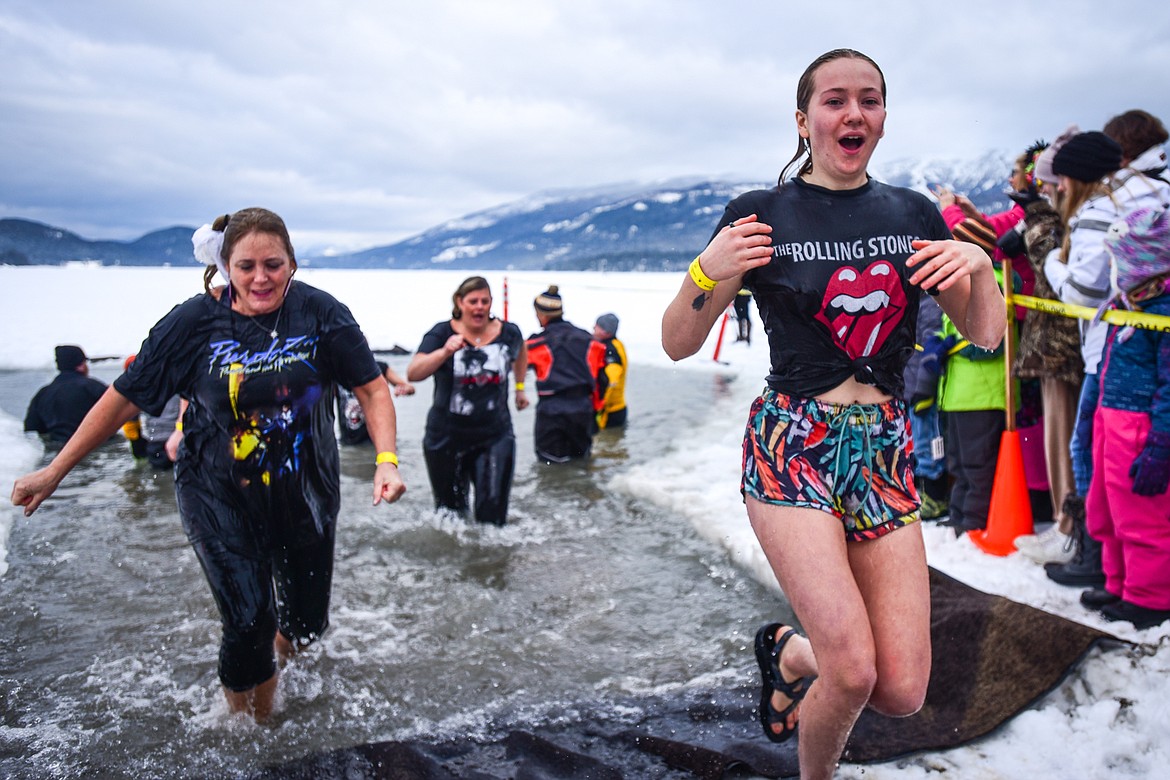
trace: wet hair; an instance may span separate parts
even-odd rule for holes
[[[1143,110],[1133,109],[1114,117],[1107,122],[1102,129],[1104,133],[1118,143],[1122,150],[1123,159],[1127,164],[1155,145],[1163,144],[1170,140],[1170,136],[1160,119]]]
[[[487,290],[490,297],[490,286],[487,280],[481,276],[472,276],[464,280],[458,287],[452,297],[453,305],[453,318],[457,320],[461,318],[462,312],[459,306],[459,302],[462,298],[471,293],[480,290]]]
[[[807,115],[813,92],[815,74],[822,66],[838,59],[859,59],[868,63],[878,72],[881,83],[881,93],[884,104],[886,100],[887,90],[884,74],[874,60],[868,56],[853,49],[842,48],[832,50],[821,55],[810,63],[798,81],[796,96],[797,109]],[[784,167],[778,180],[781,185],[787,177],[788,171],[804,157],[807,157],[797,172],[798,176],[811,173],[813,166],[809,142],[798,134],[796,153]]]
[[[227,263],[236,244],[251,233],[258,232],[270,234],[280,239],[289,258],[293,272],[297,267],[294,250],[286,225],[280,216],[269,210],[257,207],[251,207],[217,217],[211,228],[224,234],[221,257]],[[204,274],[205,291],[210,291],[212,280],[217,270],[216,266],[208,266]]]

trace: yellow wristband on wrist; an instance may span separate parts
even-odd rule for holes
[[[397,455],[393,452],[381,452],[376,455],[375,464],[378,465],[389,463],[398,466],[399,463]]]
[[[181,432],[183,431],[183,424],[181,420],[175,423],[175,430]]]
[[[518,391],[523,391],[525,388],[525,383],[523,382],[516,382],[515,385],[515,390]]]
[[[709,278],[703,271],[700,264],[700,256],[697,256],[692,262],[688,270],[690,277],[697,287],[704,291],[711,291],[716,287],[717,282]]]

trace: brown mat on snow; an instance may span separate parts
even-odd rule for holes
[[[546,723],[499,723],[496,741],[386,742],[359,745],[268,768],[255,778],[393,778],[397,780],[493,780],[500,777],[521,780],[605,780],[609,778],[719,778],[751,774],[776,777],[797,776],[796,740],[774,746],[761,735],[756,717],[758,691],[754,658],[745,658],[745,673],[754,683],[740,688],[687,692],[676,697],[578,703],[550,714]],[[859,719],[843,758],[851,762],[885,761],[916,752],[950,748],[986,735],[1055,687],[1097,641],[1116,639],[1108,634],[1006,599],[978,591],[931,569],[933,669],[923,711],[907,719],[891,719],[866,711]]]

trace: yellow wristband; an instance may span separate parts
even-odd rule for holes
[[[692,262],[689,267],[689,276],[698,288],[704,291],[711,291],[716,287],[717,282],[709,278],[703,271],[700,265],[700,256],[697,256]]]
[[[183,424],[181,420],[180,420],[175,423],[175,430],[180,432],[183,431]]]
[[[376,465],[388,463],[398,466],[399,463],[397,455],[393,452],[381,452],[377,454],[375,461]]]
[[[522,391],[526,388],[524,382],[516,382],[515,385],[515,390],[518,391]]]

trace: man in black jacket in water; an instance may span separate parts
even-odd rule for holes
[[[83,350],[76,345],[60,345],[55,348],[56,362],[59,374],[50,384],[43,387],[35,394],[28,408],[24,422],[24,430],[37,432],[54,442],[65,442],[72,436],[89,410],[106,391],[107,385],[89,376],[88,360]]]

